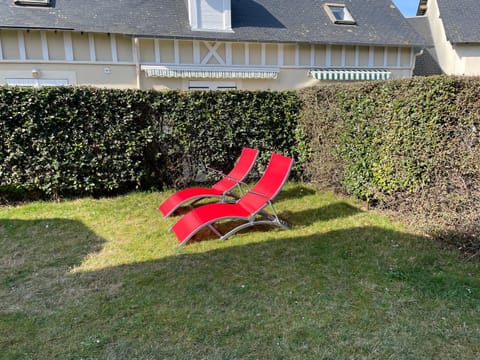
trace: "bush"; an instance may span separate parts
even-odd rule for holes
[[[312,142],[314,150],[307,171],[313,181],[323,184],[331,182],[371,204],[398,211],[430,233],[473,251],[480,251],[480,178],[479,159],[480,152],[479,129],[480,125],[479,80],[443,76],[435,77],[306,89],[300,93],[301,98],[310,105],[304,107],[302,118],[305,133]]]
[[[156,111],[164,113],[162,149],[168,159],[165,170],[172,177],[168,183],[183,186],[192,182],[197,176],[197,172],[206,165],[224,170],[232,167],[244,145],[260,150],[260,156],[256,170],[261,172],[261,167],[269,157],[273,150],[302,160],[297,150],[298,139],[295,135],[300,111],[300,103],[294,92],[252,92],[228,91],[226,92],[191,92],[175,93],[176,99],[168,111]],[[301,163],[297,160],[297,169],[301,169]],[[164,106],[161,101],[153,107]]]
[[[0,91],[0,128],[2,139],[0,143],[0,189],[18,197],[18,193],[41,194],[50,197],[74,195],[104,195],[127,190],[187,184],[194,180],[199,169],[207,165],[223,170],[230,169],[243,146],[257,147],[265,158],[271,150],[296,156],[296,130],[300,103],[293,92],[165,92],[58,87],[33,89],[2,87]]]

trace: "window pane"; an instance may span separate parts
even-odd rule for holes
[[[331,10],[337,21],[338,20],[344,20],[345,18],[345,12],[343,7],[331,7]]]

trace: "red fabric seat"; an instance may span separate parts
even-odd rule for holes
[[[258,155],[258,150],[244,147],[233,169],[227,175],[223,174],[223,178],[210,188],[198,187],[193,187],[181,190],[175,193],[170,196],[160,204],[159,210],[165,218],[171,214],[180,206],[189,201],[193,201],[194,202],[204,198],[210,197],[223,198],[228,195],[230,191],[238,185],[248,174],[252,168]]]
[[[271,202],[281,189],[287,180],[291,169],[293,165],[293,159],[274,153],[271,157],[268,165],[263,175],[254,187],[250,190],[235,204],[208,204],[197,208],[191,211],[178,220],[172,228],[181,245],[187,243],[190,238],[203,228],[207,226],[211,228],[221,239],[225,239],[242,229],[246,227],[258,224],[268,224],[287,228],[286,224],[278,218]],[[213,223],[227,219],[238,220],[242,220],[246,222],[238,226],[224,235],[220,234],[218,230],[213,226]],[[270,214],[262,210],[268,205],[271,205],[274,214]],[[257,215],[263,216],[267,220],[256,220]]]

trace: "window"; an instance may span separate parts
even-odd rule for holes
[[[193,80],[189,82],[189,90],[232,90],[237,89],[237,86],[235,82],[213,81],[193,81]]]
[[[68,79],[44,79],[22,78],[8,78],[4,80],[6,80],[6,84],[10,86],[29,86],[33,87],[48,86],[63,86],[68,85]]]
[[[328,3],[324,5],[325,11],[333,23],[337,24],[350,25],[354,25],[356,22],[346,6],[343,4],[334,4]]]
[[[16,5],[23,6],[40,6],[49,7],[51,4],[51,0],[14,0],[14,4]]]

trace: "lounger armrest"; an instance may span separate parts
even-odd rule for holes
[[[250,193],[260,196],[266,199],[270,202],[271,198],[270,200],[270,197],[269,197],[264,194],[253,191],[249,189],[247,192]]]
[[[268,200],[269,202],[271,199],[269,197],[264,194],[257,192],[254,191],[250,189],[250,185],[242,181],[239,181],[239,184],[244,185],[247,189],[247,193],[251,193],[262,197]]]
[[[236,182],[240,182],[239,180],[235,178],[224,173],[223,172],[213,168],[206,166],[206,169],[227,178]]]

